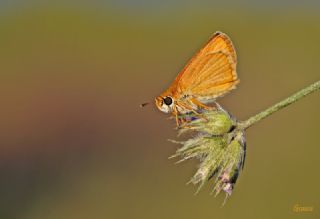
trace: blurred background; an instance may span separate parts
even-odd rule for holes
[[[247,160],[243,171],[236,185],[234,193],[225,206],[221,208],[224,196],[215,197],[208,195],[213,186],[209,182],[204,190],[194,196],[197,187],[185,184],[196,171],[197,161],[190,161],[177,166],[168,158],[178,147],[166,139],[176,139],[175,123],[152,105],[142,109],[139,104],[153,99],[167,88],[192,55],[218,30],[228,33],[234,43],[239,57],[238,71],[241,82],[238,89],[221,99],[219,103],[240,120],[245,119],[319,79],[320,71],[320,1],[216,1],[149,1],[145,0],[97,1],[17,1],[0,1],[0,122],[0,218],[32,219],[79,218],[242,218],[320,218],[319,129],[319,91],[262,121],[247,131]],[[302,206],[314,206],[313,212],[297,213],[292,210],[295,204]]]

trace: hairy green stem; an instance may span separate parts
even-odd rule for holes
[[[320,89],[320,81],[318,81],[314,83],[303,89],[299,91],[287,98],[274,105],[250,118],[245,121],[239,122],[238,124],[238,128],[245,130],[259,121],[267,117],[285,107],[289,105],[314,92]]]

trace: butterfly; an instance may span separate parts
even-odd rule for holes
[[[178,75],[168,89],[164,91],[161,95],[155,98],[155,103],[158,109],[166,113],[172,113],[175,117],[178,128],[182,122],[184,122],[180,115],[191,113],[200,115],[201,110],[208,110],[214,107],[206,105],[209,103],[215,103],[216,98],[220,97],[229,92],[230,90],[235,89],[239,81],[236,70],[237,59],[235,49],[231,41],[227,35],[221,32],[216,32],[202,49],[191,58],[191,59]]]

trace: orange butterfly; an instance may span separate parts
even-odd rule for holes
[[[171,113],[175,116],[178,127],[182,121],[179,115],[191,112],[198,114],[200,109],[211,109],[213,108],[204,104],[215,102],[215,99],[225,94],[236,87],[239,82],[236,71],[236,66],[237,62],[236,53],[231,41],[225,33],[216,32],[206,45],[193,57],[175,79],[169,88],[159,96],[155,98],[156,106],[162,111],[166,113]]]

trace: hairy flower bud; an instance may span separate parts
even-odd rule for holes
[[[191,138],[183,142],[180,142],[183,146],[177,150],[175,154],[171,157],[181,157],[180,163],[181,162],[188,159],[197,158],[200,160],[200,165],[194,176],[191,178],[190,182],[194,184],[199,184],[198,192],[209,179],[214,179],[214,184],[213,193],[218,194],[223,190],[229,197],[232,192],[240,171],[244,164],[246,148],[244,133],[243,131],[237,129],[235,120],[224,110],[217,110],[215,111],[205,111],[198,117],[182,127],[180,133],[183,133],[191,130],[197,132],[198,134]]]

